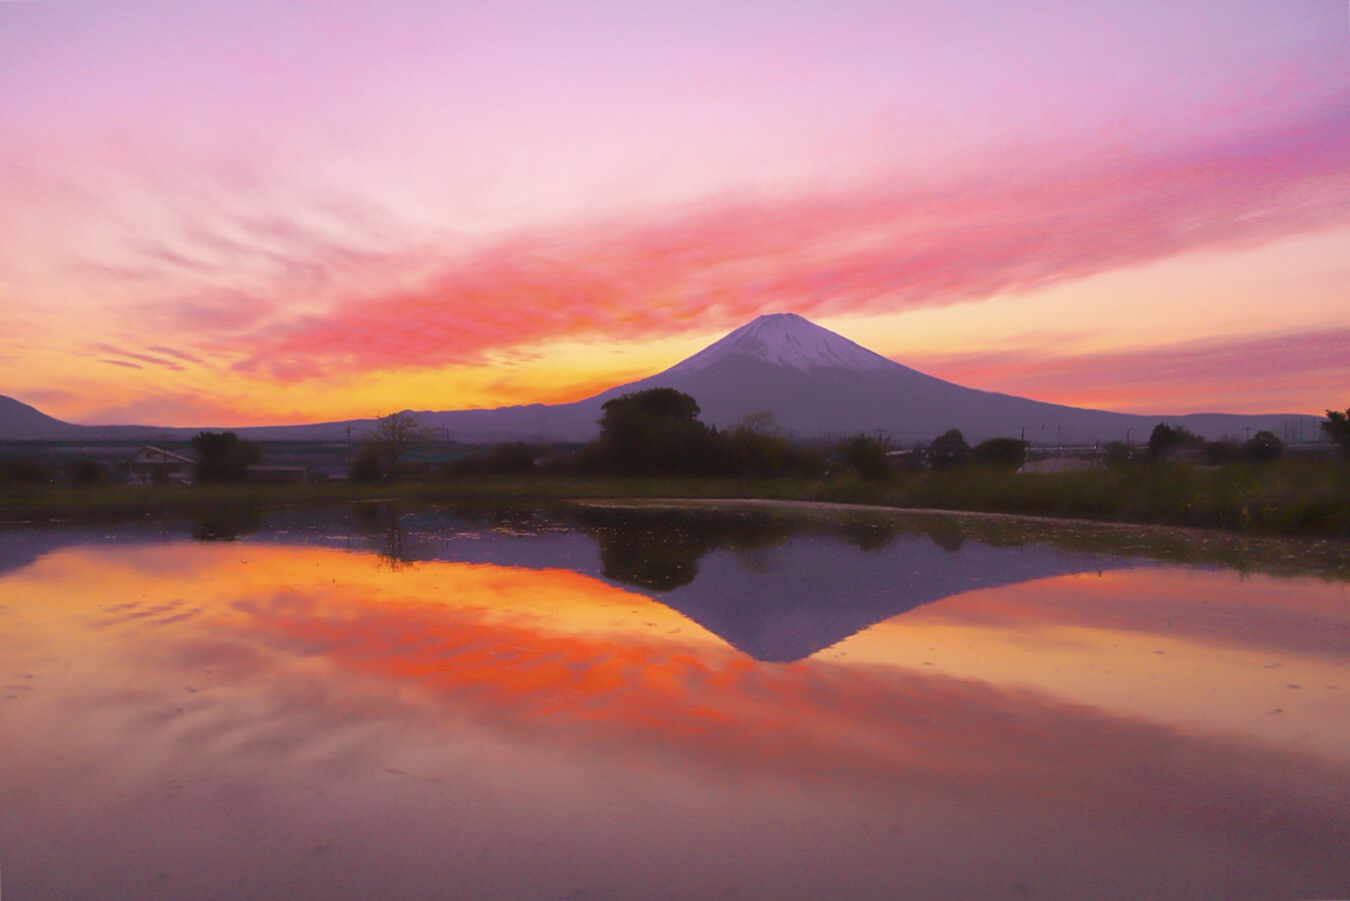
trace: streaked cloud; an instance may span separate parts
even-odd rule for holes
[[[99,353],[122,358],[177,371],[183,371],[185,367],[175,360],[167,359],[163,356],[157,356],[123,349],[104,343],[97,343],[92,345],[92,349]]]
[[[632,340],[657,335],[737,326],[758,313],[788,309],[809,316],[954,304],[1033,289],[1190,252],[1256,244],[1342,221],[1349,211],[1350,98],[1315,122],[1281,127],[1202,147],[1084,160],[1072,168],[1045,167],[1032,158],[1009,158],[1005,170],[939,189],[893,191],[877,184],[844,196],[795,196],[703,205],[663,219],[519,235],[447,264],[419,288],[372,294],[279,326],[239,344],[241,368],[287,380],[325,377],[335,368],[381,370],[475,363],[495,349],[561,336]]]

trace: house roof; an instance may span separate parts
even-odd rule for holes
[[[187,465],[196,465],[197,461],[192,459],[154,446],[147,445],[141,447],[133,457],[131,463],[177,463]]]

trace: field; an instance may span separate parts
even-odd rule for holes
[[[989,512],[1219,529],[1244,533],[1350,537],[1350,466],[1332,459],[1303,459],[1262,466],[1205,467],[1170,465],[1104,467],[1087,472],[1029,475],[972,468],[943,472],[893,473],[889,479],[868,482],[848,473],[822,478],[747,479],[648,477],[472,476],[407,478],[381,483],[146,485],[57,483],[0,486],[0,520],[9,522],[77,518],[114,518],[215,508],[224,503],[244,505],[299,505],[382,499],[437,501],[483,499],[543,502],[577,498],[752,498],[811,501],[906,508]]]

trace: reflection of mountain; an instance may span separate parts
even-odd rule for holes
[[[747,654],[764,661],[799,660],[895,615],[958,593],[1053,576],[1129,565],[1128,558],[1065,551],[1043,544],[996,546],[966,537],[954,522],[948,535],[929,522],[921,532],[854,523],[850,526],[794,525],[762,515],[702,511],[584,510],[562,519],[524,511],[469,511],[402,513],[391,505],[359,505],[347,508],[218,513],[198,520],[55,529],[18,529],[6,533],[0,545],[0,572],[20,568],[61,547],[223,539],[266,544],[321,546],[379,555],[396,568],[422,561],[470,562],[534,569],[564,569],[636,589],[693,620]]]
[[[746,653],[762,661],[788,662],[805,658],[875,624],[923,605],[963,592],[1067,574],[1129,565],[1124,559],[1071,553],[1043,546],[1005,548],[969,541],[956,553],[939,548],[928,536],[901,535],[881,549],[863,553],[829,534],[798,534],[778,547],[755,553],[753,569],[735,554],[717,550],[701,560],[698,580],[655,597]]]

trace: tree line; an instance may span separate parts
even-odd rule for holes
[[[887,440],[863,434],[846,437],[831,447],[794,445],[774,424],[769,410],[752,414],[732,429],[721,431],[700,421],[700,407],[694,397],[671,388],[656,388],[620,396],[603,404],[598,437],[572,453],[544,455],[539,447],[520,441],[500,444],[450,465],[450,472],[462,474],[521,474],[544,471],[562,474],[673,475],[767,478],[790,476],[816,477],[841,468],[868,480],[881,480],[898,469],[921,468],[941,471],[968,466],[1013,472],[1028,460],[1028,443],[1014,437],[997,437],[970,445],[958,429],[947,430],[927,445],[908,451],[892,447]],[[1214,465],[1242,462],[1265,463],[1278,459],[1285,449],[1279,437],[1264,429],[1246,440],[1207,441],[1185,429],[1159,424],[1142,450],[1117,441],[1105,447],[1107,462],[1160,462],[1181,457]],[[1350,460],[1350,412],[1329,411],[1322,428],[1346,458]]]

